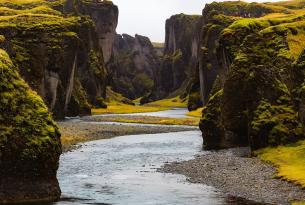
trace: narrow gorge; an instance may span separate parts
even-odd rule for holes
[[[266,3],[235,1],[200,2],[201,13],[187,12],[188,5],[195,5],[195,0],[182,4],[181,9],[189,14],[171,12],[178,4],[168,2],[158,6],[158,17],[148,22],[133,9],[149,12],[149,6],[158,2],[147,2],[147,9],[133,2],[127,6],[119,0],[0,0],[0,204],[10,204],[53,203],[57,205],[74,204],[187,204],[263,204],[284,204],[301,205],[305,203],[305,32],[305,0],[277,1]],[[162,24],[165,36],[164,42],[157,42],[156,33],[153,21],[159,21],[167,9],[166,20]],[[134,33],[122,32],[122,25],[129,16],[137,16],[137,21],[129,22],[128,27],[133,29]],[[135,31],[151,23],[148,36]]]

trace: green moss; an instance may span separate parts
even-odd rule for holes
[[[272,105],[267,101],[262,100],[254,113],[254,117],[251,123],[252,142],[255,142],[253,147],[255,148],[259,145],[262,147],[269,145],[274,146],[294,142],[303,138],[304,136],[301,123],[298,120],[297,113],[294,111],[292,106],[284,105]],[[259,137],[259,139],[255,139],[253,138]]]
[[[105,72],[104,67],[100,66],[103,65],[101,61],[102,58],[103,60],[103,58],[100,53],[97,52],[93,50],[90,50],[89,57],[89,65],[90,67],[93,71],[96,76],[102,76],[100,77],[104,76]]]
[[[0,35],[0,44],[4,42],[5,41],[5,37],[2,35]]]
[[[3,50],[0,50],[0,133],[0,157],[1,161],[5,160],[22,161],[40,160],[57,164],[58,158],[61,152],[61,147],[58,128],[48,112],[47,108],[40,97],[28,87],[24,81],[20,77],[17,71],[9,57]],[[6,153],[15,153],[11,155],[7,155]]]
[[[205,148],[209,149],[213,149],[221,146],[222,137],[224,128],[221,119],[221,109],[223,98],[223,88],[216,93],[212,96],[210,98],[207,104],[203,109],[202,113],[202,117],[199,124],[203,135],[204,143]]]

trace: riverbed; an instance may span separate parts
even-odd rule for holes
[[[201,184],[195,184],[189,183],[183,175],[156,172],[157,170],[166,164],[178,161],[179,162],[187,160],[194,159],[196,155],[204,155],[210,153],[202,150],[202,143],[201,132],[198,130],[153,134],[147,134],[129,135],[83,143],[80,148],[62,155],[60,161],[60,167],[58,173],[58,177],[62,192],[62,197],[61,201],[53,204],[60,205],[77,205],[84,204],[129,205],[193,205],[204,204],[208,205],[239,204],[257,204],[255,203],[238,200],[229,197],[213,187]]]

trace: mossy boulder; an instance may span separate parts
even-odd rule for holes
[[[47,108],[42,99],[33,91],[28,86],[18,73],[18,69],[14,66],[8,55],[5,51],[0,50],[0,132],[0,203],[48,202],[55,201],[59,199],[61,193],[56,176],[61,149],[60,134],[56,125],[49,113]]]

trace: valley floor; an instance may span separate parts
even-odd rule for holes
[[[181,174],[187,176],[189,181],[193,183],[200,183],[209,185],[215,187],[229,195],[236,196],[259,202],[270,204],[293,204],[297,201],[301,201],[305,199],[305,191],[300,187],[286,181],[275,178],[276,174],[276,169],[272,166],[264,162],[258,158],[254,158],[242,157],[231,150],[225,150],[227,151],[210,152],[209,154],[198,156],[193,160],[165,165],[160,171],[170,173]]]
[[[62,141],[63,151],[66,152],[74,148],[77,148],[77,144],[83,142],[96,140],[103,139],[108,139],[113,137],[126,135],[145,134],[163,133],[185,131],[194,130],[198,128],[194,128],[188,127],[164,126],[140,126],[129,124],[131,125],[122,125],[114,123],[105,124],[97,122],[91,121],[78,122],[76,123],[72,121],[67,121],[63,122],[59,122],[58,124],[60,128],[62,135],[61,139]]]

